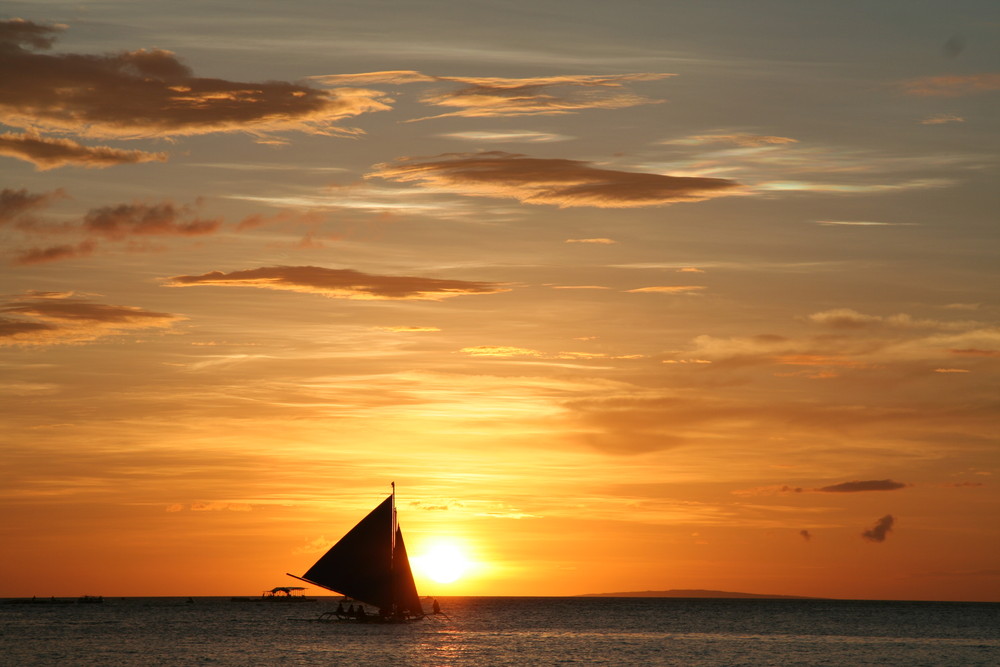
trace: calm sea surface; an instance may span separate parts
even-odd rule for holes
[[[0,663],[6,667],[85,665],[101,666],[206,665],[228,667],[251,665],[365,666],[394,665],[464,666],[525,665],[817,665],[1000,666],[1000,604],[970,603],[680,599],[546,598],[464,598],[439,598],[446,615],[404,625],[326,624],[305,621],[337,606],[333,597],[310,603],[236,602],[223,598],[110,598],[102,604],[0,604]]]

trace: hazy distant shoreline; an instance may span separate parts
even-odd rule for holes
[[[583,594],[575,597],[605,597],[628,598],[646,597],[665,598],[741,598],[764,599],[824,599],[814,597],[786,595],[745,593],[696,589],[671,589],[671,590],[600,593]]]

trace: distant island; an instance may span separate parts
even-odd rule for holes
[[[660,591],[641,591],[583,594],[576,597],[610,597],[633,598],[641,597],[664,598],[733,598],[756,599],[823,599],[813,597],[801,596],[747,593],[694,589],[672,589]]]

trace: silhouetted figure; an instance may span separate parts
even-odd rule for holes
[[[435,598],[433,601],[432,608],[433,614],[442,614],[441,609],[439,603]]]
[[[335,612],[337,616],[342,616],[346,613],[345,612],[342,601],[338,603],[338,606]]]
[[[356,618],[359,620],[363,620],[367,617],[364,609],[362,605],[358,605],[356,609]]]

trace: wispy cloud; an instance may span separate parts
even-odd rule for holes
[[[492,143],[547,143],[571,140],[573,138],[565,135],[543,132],[522,130],[497,130],[495,131],[466,131],[449,133],[438,135],[442,137],[466,141]]]
[[[839,308],[810,314],[806,317],[812,323],[836,329],[855,329],[874,328],[913,329],[917,328],[934,329],[967,329],[976,323],[965,321],[944,321],[915,318],[908,314],[901,313],[885,316],[864,314],[849,308]]]
[[[883,480],[874,480],[845,482],[819,488],[815,491],[827,493],[853,493],[873,491],[890,491],[905,488],[906,484],[894,481],[889,479]]]
[[[659,73],[638,73],[640,74],[555,76],[516,79],[493,77],[436,77],[441,81],[450,81],[467,85],[459,90],[428,93],[421,98],[423,102],[431,106],[456,108],[456,110],[428,118],[527,116],[567,114],[589,109],[616,109],[661,102],[622,89],[625,82],[657,80],[674,75]]]
[[[911,155],[886,154],[875,150],[801,143],[786,137],[763,135],[741,135],[723,131],[664,140],[659,144],[668,148],[665,156],[639,165],[643,169],[680,175],[721,177],[739,179],[748,192],[762,194],[819,192],[863,195],[942,187],[952,184],[958,171],[984,168],[992,163],[992,156],[965,154]],[[928,177],[929,169],[937,173]]]
[[[554,360],[614,360],[637,359],[643,358],[643,355],[615,355],[604,353],[564,351],[549,353],[534,349],[509,346],[474,346],[460,349],[461,353],[471,356],[480,357],[490,357],[513,358],[524,357]]]
[[[925,179],[914,179],[893,183],[835,183],[818,181],[794,180],[768,181],[756,184],[754,188],[761,191],[780,192],[793,192],[800,191],[857,194],[890,192],[951,186],[953,180],[941,178]]]
[[[618,243],[612,239],[600,237],[602,238],[592,238],[570,239],[566,239],[565,243],[610,245]]]
[[[73,259],[88,256],[94,253],[98,246],[93,240],[87,239],[74,244],[59,244],[25,249],[18,252],[13,260],[14,264],[25,266]]]
[[[704,286],[688,285],[682,285],[680,286],[652,286],[626,290],[626,292],[633,293],[663,293],[672,294],[693,293],[708,289]]]
[[[847,226],[868,227],[891,226],[913,226],[918,223],[887,222],[881,221],[848,221],[826,220],[816,220],[816,224],[831,226]]]
[[[698,201],[731,193],[739,185],[731,180],[694,177],[676,177],[651,173],[629,172],[598,168],[587,162],[575,160],[531,158],[524,155],[501,152],[483,152],[474,154],[445,154],[432,158],[401,158],[392,163],[379,164],[367,178],[375,177],[400,182],[415,182],[426,188],[433,188],[473,196],[507,197],[531,204],[548,204],[563,207],[589,206],[601,208],[622,208],[652,206],[680,202]]]
[[[1000,90],[1000,73],[982,73],[966,75],[949,75],[918,78],[903,82],[898,86],[905,94],[917,96],[955,97]]]
[[[883,480],[870,480],[846,482],[815,488],[808,488],[800,486],[782,485],[775,485],[736,490],[731,493],[740,496],[763,496],[810,493],[860,493],[876,491],[892,491],[907,488],[908,484],[893,481],[889,479]]]
[[[788,137],[742,133],[721,133],[716,133],[693,135],[679,139],[667,140],[659,143],[664,144],[687,145],[714,144],[718,143],[734,145],[744,147],[751,147],[797,143],[798,140]]]
[[[458,89],[426,91],[419,99],[428,106],[455,109],[444,113],[411,120],[424,120],[454,117],[478,118],[491,117],[515,117],[569,114],[591,109],[617,109],[662,102],[632,92],[625,87],[628,83],[663,79],[676,75],[664,73],[641,73],[602,75],[567,75],[521,78],[434,76],[411,70],[395,70],[378,72],[312,76],[307,80],[326,86],[391,85],[422,83],[461,84]],[[514,140],[510,132],[496,133],[479,133],[468,132],[446,135],[456,138],[474,138],[478,140]],[[515,139],[523,141],[554,141],[564,139],[558,135],[532,133]]]
[[[168,160],[166,153],[152,153],[136,150],[124,150],[107,147],[88,147],[68,139],[43,138],[37,135],[5,133],[0,135],[0,155],[6,155],[33,163],[41,171],[69,165],[91,168],[104,168],[116,165]]]
[[[299,84],[283,82],[253,83],[198,77],[170,51],[141,49],[100,55],[82,54],[39,54],[34,51],[48,49],[63,26],[48,26],[18,19],[0,21],[0,68],[5,72],[4,95],[0,102],[0,121],[11,126],[44,131],[70,132],[82,136],[127,138],[190,135],[232,131],[261,132],[289,130],[323,134],[353,133],[336,125],[340,120],[363,113],[389,109],[383,93],[357,88],[326,91]]]
[[[920,124],[929,125],[937,125],[953,123],[961,123],[965,122],[965,118],[952,114],[938,114],[936,115],[930,116],[920,121]]]
[[[138,307],[102,304],[87,298],[77,297],[70,293],[29,293],[0,303],[0,345],[47,345],[89,342],[96,339],[137,330],[167,327],[186,318],[180,315],[146,310]]]
[[[333,298],[365,300],[439,300],[457,296],[491,294],[508,291],[507,287],[493,283],[406,276],[373,275],[350,269],[333,269],[311,266],[271,266],[226,273],[215,271],[199,275],[184,275],[171,277],[167,284],[175,287],[196,286],[237,286],[318,294]]]

